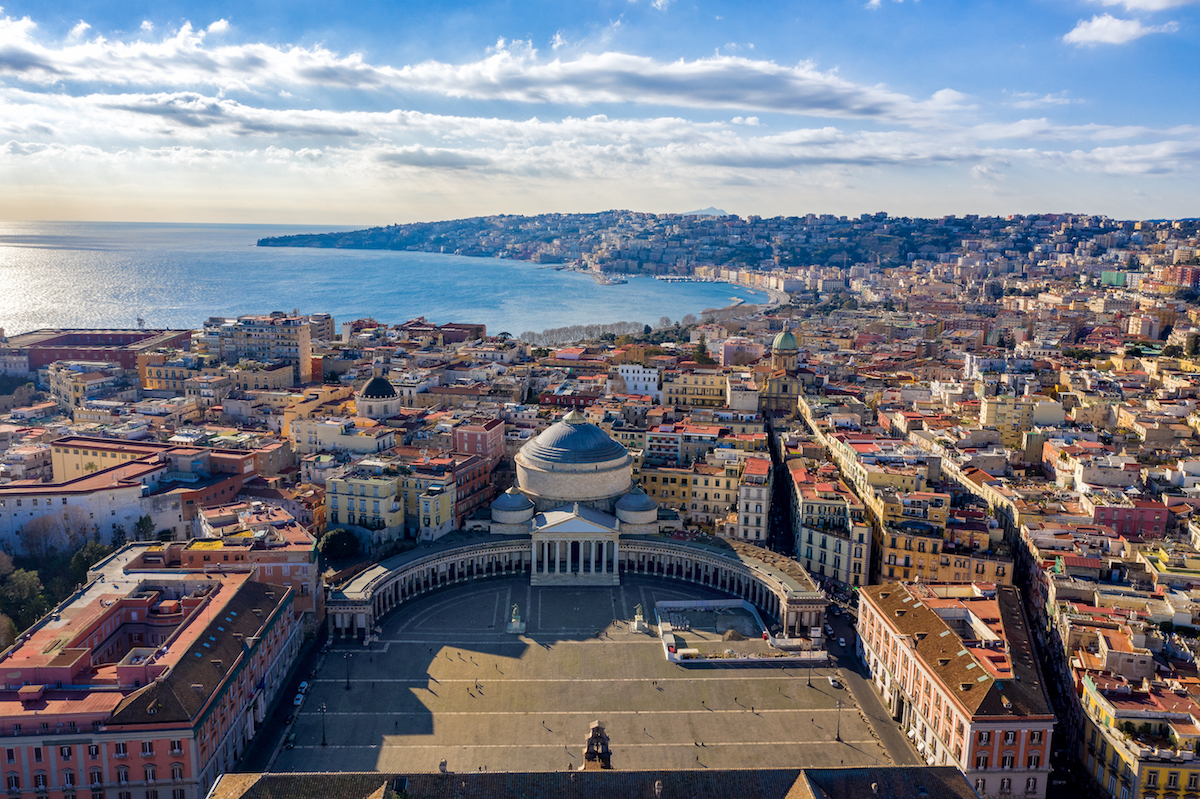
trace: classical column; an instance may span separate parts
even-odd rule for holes
[[[619,547],[618,543],[615,539],[612,543],[612,573],[615,574],[619,573],[618,561],[619,555]]]
[[[553,573],[558,573],[560,560],[560,542],[556,539],[554,542],[554,566]]]
[[[608,541],[601,541],[601,573],[607,573],[608,571],[607,553]]]
[[[589,570],[592,574],[596,572],[596,541],[592,540],[590,543],[589,566]]]

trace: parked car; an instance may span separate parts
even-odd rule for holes
[[[825,626],[825,631],[827,636],[833,636],[834,631],[831,625],[827,624]]]
[[[292,714],[288,714],[285,720],[285,725],[289,725],[293,722],[295,717],[294,713]]]
[[[298,707],[303,704],[304,698],[304,693],[298,693],[293,700],[293,704]]]
[[[285,745],[284,745],[286,749],[291,749],[294,747],[296,740],[296,733],[290,733],[285,740]]]
[[[299,684],[298,689],[301,694],[306,694],[309,689],[310,685],[307,681],[303,681]]]
[[[836,689],[840,689],[842,686],[839,680],[835,676],[829,675],[828,679],[831,686]]]
[[[838,641],[838,645],[843,648],[845,648],[846,644],[845,638],[843,637],[839,637]]]

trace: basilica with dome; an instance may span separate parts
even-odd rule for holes
[[[632,481],[632,459],[625,447],[573,410],[522,447],[515,457],[517,484],[491,502],[490,532],[503,535],[531,535],[533,542],[532,584],[619,584],[618,561],[621,534],[642,535],[669,532],[681,526],[676,513],[664,511]]]

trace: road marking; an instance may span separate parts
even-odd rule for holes
[[[735,714],[744,715],[837,713],[837,708],[820,709],[816,708],[770,709],[763,708],[753,711],[747,710],[711,710],[707,709],[685,710],[624,710],[602,711],[605,716],[638,716],[706,714]],[[432,715],[441,716],[530,716],[544,719],[553,717],[576,716],[583,711],[434,711]],[[327,716],[382,716],[386,717],[401,716],[431,716],[431,711],[368,712],[364,711],[332,711],[326,713]],[[307,711],[297,714],[305,716],[320,716],[320,711]],[[843,712],[849,712],[848,708],[843,708]]]
[[[548,748],[561,750],[564,746],[560,743],[514,745],[510,744],[393,744],[356,745],[332,744],[323,747],[319,745],[296,745],[294,749],[328,750],[339,749],[349,750],[364,749],[370,750],[387,749],[489,749],[493,748],[511,750],[515,749]],[[621,749],[680,747],[695,749],[710,749],[720,747],[758,747],[786,745],[801,746],[821,745],[825,746],[834,741],[772,741],[757,742],[713,742],[705,741],[705,747],[696,747],[695,742],[664,743],[622,743]],[[843,744],[868,744],[877,743],[872,739],[851,740],[844,739]]]
[[[487,681],[494,684],[505,683],[574,683],[587,682],[668,683],[673,682],[690,683],[699,678],[705,683],[723,682],[784,681],[792,682],[802,678],[783,676],[767,676],[705,677],[701,678],[679,677],[653,678],[503,678],[488,677]],[[372,682],[425,684],[429,679],[415,678],[386,678],[366,679],[352,678],[351,682]],[[315,678],[309,682],[344,683],[344,678]],[[452,683],[456,682],[475,683],[475,679],[439,679],[439,683]],[[824,690],[817,693],[825,694]]]

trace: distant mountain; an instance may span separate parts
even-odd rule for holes
[[[707,208],[682,213],[683,216],[717,216],[722,217],[731,215],[726,211],[711,206]]]

